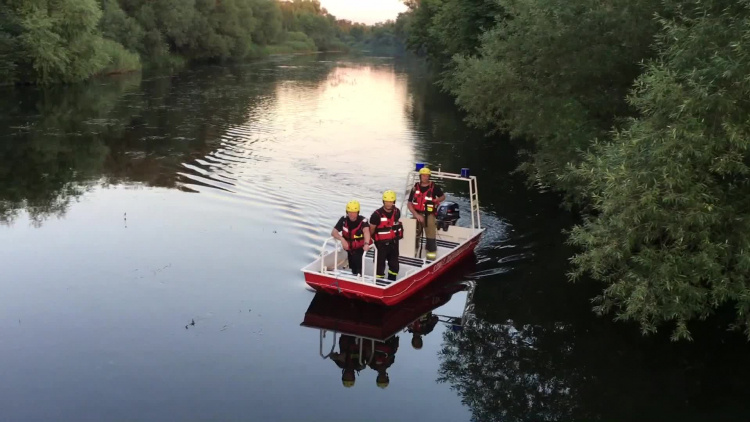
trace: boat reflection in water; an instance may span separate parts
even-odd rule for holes
[[[395,306],[384,306],[320,292],[316,293],[305,314],[302,326],[320,330],[319,354],[322,358],[331,360],[341,371],[342,386],[353,387],[360,372],[369,368],[377,373],[376,380],[377,387],[386,388],[389,384],[388,369],[393,365],[400,346],[400,334],[407,333],[411,335],[411,344],[414,349],[422,349],[423,337],[432,333],[438,323],[446,324],[451,330],[461,330],[463,315],[455,316],[438,315],[432,312],[450,301],[455,292],[467,291],[465,313],[474,289],[474,282],[461,280],[462,276],[470,272],[476,260],[472,256],[467,263],[454,268],[416,295]]]

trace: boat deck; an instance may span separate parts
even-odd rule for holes
[[[481,226],[476,177],[469,175],[468,169],[462,168],[461,175],[439,171],[433,171],[432,178],[440,180],[451,180],[467,182],[469,186],[469,198],[470,206],[466,222],[472,224],[467,228],[455,224],[457,220],[451,220],[453,225],[444,226],[437,230],[436,238],[437,248],[435,260],[427,260],[426,239],[416,235],[417,221],[413,216],[406,217],[406,201],[410,190],[419,179],[418,172],[421,164],[417,164],[417,169],[408,173],[401,207],[403,230],[403,238],[399,242],[399,270],[395,281],[377,277],[375,264],[378,252],[376,247],[362,256],[362,275],[352,274],[348,260],[348,255],[337,240],[331,237],[324,241],[318,258],[303,268],[307,284],[319,291],[386,305],[394,305],[406,299],[427,285],[460,261],[473,253],[484,230]],[[453,216],[460,218],[457,213]],[[446,211],[445,215],[453,211]]]
[[[450,226],[447,231],[438,230],[436,238],[437,248],[437,256],[435,260],[426,260],[426,238],[416,238],[416,220],[412,218],[402,219],[404,226],[404,237],[399,243],[399,262],[400,266],[399,273],[395,282],[401,281],[444,257],[455,250],[475,235],[475,231],[469,228],[454,226]],[[348,281],[359,282],[380,287],[386,287],[394,283],[394,281],[376,278],[375,273],[375,248],[371,248],[365,255],[363,269],[364,277],[355,276],[351,272],[346,253],[339,246],[336,254],[332,251],[322,258],[325,262],[322,272],[320,258],[306,267],[304,271],[314,271],[327,276]]]
[[[434,260],[427,260],[424,255],[426,251],[425,247],[426,239],[421,239],[422,251],[421,258],[417,257],[412,257],[401,255],[399,257],[400,270],[399,272],[400,278],[404,278],[406,273],[407,274],[413,273],[415,269],[420,269],[434,262]],[[458,242],[447,241],[443,240],[437,240],[437,245],[438,247],[436,259],[449,253],[460,245]],[[374,260],[375,255],[374,250],[366,251],[366,257],[371,260]],[[391,284],[392,282],[388,280],[376,280],[377,284],[384,286]],[[372,267],[368,267],[371,273],[372,271]]]

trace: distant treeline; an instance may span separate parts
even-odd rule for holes
[[[140,69],[143,65],[159,67],[178,67],[188,62],[217,62],[240,61],[275,53],[349,50],[356,45],[361,48],[382,43],[383,24],[373,27],[337,19],[323,8],[317,0],[278,1],[274,0],[9,0],[0,3],[0,84],[17,83],[49,83],[82,81],[96,75],[127,72]],[[387,43],[397,39],[394,35]]]
[[[672,328],[675,338],[690,338],[688,322],[725,310],[735,314],[735,326],[750,336],[750,81],[750,0],[699,0],[408,0],[409,11],[399,17],[410,49],[425,56],[443,71],[442,86],[454,95],[472,123],[487,130],[507,132],[524,144],[529,158],[525,167],[534,182],[566,192],[569,204],[582,210],[585,219],[570,232],[570,242],[577,247],[571,277],[590,276],[605,283],[603,292],[595,301],[595,309],[600,313],[615,312],[619,318],[638,322],[646,333],[665,323]]]

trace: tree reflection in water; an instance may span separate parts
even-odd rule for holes
[[[547,328],[532,326],[515,327],[512,321],[502,324],[494,324],[468,315],[461,331],[445,331],[444,336],[444,347],[440,353],[442,359],[439,382],[449,382],[462,398],[463,402],[472,409],[475,421],[515,421],[538,420],[549,421],[564,420],[573,416],[575,408],[573,385],[570,378],[576,374],[561,374],[558,369],[572,353],[572,345],[564,339],[568,336],[568,327],[563,325]],[[552,352],[547,348],[552,340],[559,340]]]
[[[42,87],[0,87],[0,128],[4,129],[0,141],[0,223],[11,224],[23,210],[34,225],[39,226],[50,216],[63,217],[71,202],[92,187],[129,184],[181,189],[179,172],[184,170],[183,163],[204,157],[221,146],[221,139],[229,127],[243,124],[274,102],[278,81],[292,80],[300,84],[300,89],[314,89],[326,80],[334,66],[318,63],[312,58],[295,58],[295,63],[306,64],[298,71],[279,70],[274,63],[229,67],[201,67],[171,76],[150,76],[142,78],[140,74],[125,75],[73,85]]]

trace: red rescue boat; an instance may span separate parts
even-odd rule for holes
[[[448,303],[454,294],[463,291],[473,292],[474,282],[460,281],[464,274],[471,271],[470,262],[466,261],[442,276],[436,281],[396,306],[385,306],[359,301],[352,301],[341,295],[332,295],[322,292],[316,293],[305,314],[302,326],[379,341],[384,341],[401,331],[420,317]],[[446,323],[451,322],[460,324],[461,317],[447,317]]]
[[[418,170],[423,166],[419,163],[416,170],[408,172],[405,193],[402,199],[401,207],[404,236],[400,241],[400,272],[395,282],[376,278],[375,265],[377,251],[374,247],[363,256],[363,274],[356,276],[352,274],[347,261],[347,255],[339,243],[333,238],[327,239],[322,246],[320,256],[310,264],[302,268],[307,284],[318,291],[353,299],[362,300],[391,306],[400,303],[424,288],[452,267],[472,255],[485,229],[481,227],[476,176],[470,176],[468,169],[462,169],[460,174],[432,171],[431,179],[463,181],[469,184],[470,215],[471,226],[465,227],[456,225],[459,210],[455,203],[442,203],[438,210],[437,258],[428,261],[426,257],[425,239],[416,238],[416,219],[408,211],[405,206],[409,191],[419,179]]]
[[[387,370],[394,362],[395,355],[399,348],[401,334],[410,333],[413,348],[421,348],[422,338],[430,334],[440,322],[453,331],[461,331],[472,310],[472,298],[476,284],[472,281],[459,281],[475,262],[466,260],[465,265],[460,265],[411,297],[395,306],[386,306],[360,301],[352,301],[343,296],[317,292],[306,312],[301,326],[319,330],[319,354],[321,358],[333,361],[339,368],[351,370],[348,381],[341,373],[344,385],[353,386],[356,374],[368,367],[378,372],[378,376],[385,376],[384,382],[388,383]],[[458,315],[456,306],[445,305],[459,292],[466,292],[462,311]],[[433,312],[439,308],[443,309],[454,315],[440,315]],[[330,349],[325,343],[330,341]]]

